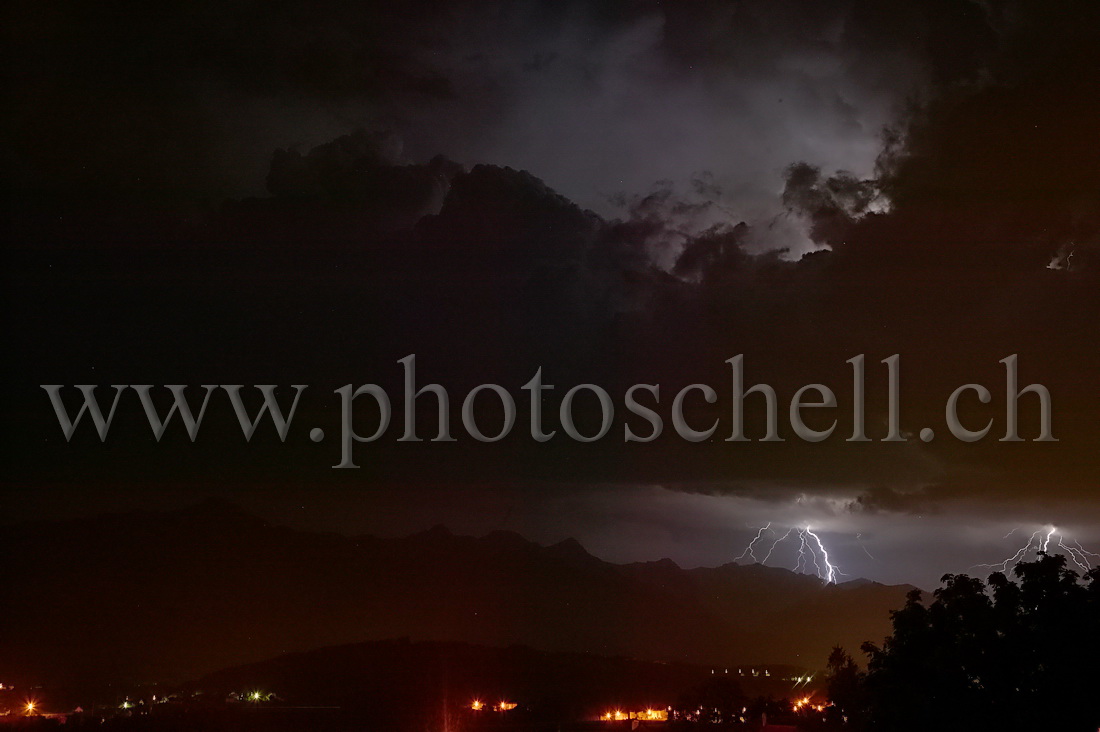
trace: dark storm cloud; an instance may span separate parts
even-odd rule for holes
[[[410,117],[420,136],[457,157],[532,169],[556,189],[606,216],[616,212],[607,199],[617,194],[642,195],[654,181],[667,180],[682,186],[704,171],[715,178],[716,201],[746,220],[766,220],[778,213],[775,194],[782,186],[781,171],[791,160],[806,159],[829,168],[853,166],[869,174],[882,128],[925,77],[920,31],[928,19],[901,8],[879,13],[869,4],[777,3],[607,4],[599,10],[587,3],[511,4],[508,12],[463,22],[450,37],[454,48],[477,48],[472,57],[456,50],[448,62],[458,95],[456,105],[473,98],[486,113],[482,119],[470,119],[465,108],[450,116],[451,124],[441,131]]]
[[[349,382],[398,384],[397,359],[415,351],[423,380],[444,382],[455,393],[490,380],[517,389],[540,365],[558,387],[593,381],[618,394],[633,383],[661,383],[664,405],[681,386],[702,381],[720,389],[719,404],[696,419],[727,418],[728,357],[745,353],[749,383],[770,382],[785,401],[805,382],[826,382],[840,398],[838,436],[825,444],[685,444],[672,438],[635,450],[615,445],[378,446],[357,476],[334,475],[324,446],[242,449],[238,434],[206,462],[185,445],[122,432],[117,448],[61,444],[37,391],[20,395],[16,481],[112,483],[122,474],[252,484],[274,478],[308,485],[470,483],[531,496],[545,483],[667,486],[670,507],[688,505],[696,518],[726,498],[744,520],[762,525],[774,511],[845,531],[872,515],[895,530],[915,514],[956,511],[974,520],[992,511],[1094,520],[1098,395],[1097,181],[1095,8],[1083,4],[1056,15],[1033,3],[699,3],[411,5],[380,14],[364,3],[258,13],[238,3],[177,6],[119,25],[87,8],[63,25],[40,10],[26,10],[24,60],[37,42],[48,65],[25,64],[15,123],[13,185],[23,196],[14,225],[24,241],[44,244],[15,253],[7,293],[19,383],[311,383],[319,393]],[[1020,353],[1022,385],[1041,381],[1054,394],[1056,443],[953,443],[943,427],[943,402],[955,387],[977,380],[1002,399],[1004,356]],[[901,352],[904,445],[848,444],[849,357],[868,354],[869,429],[884,433],[884,372],[878,360]],[[630,546],[642,546],[651,525],[678,540],[691,530],[673,515],[640,517]],[[605,490],[593,500],[607,517],[626,506]],[[556,502],[540,525],[549,537],[563,508]],[[938,440],[925,446],[912,433],[935,424]],[[894,116],[913,89],[920,91],[905,118]],[[982,424],[989,413],[966,407],[967,424]],[[252,191],[218,205],[223,189]],[[1034,407],[1025,403],[1022,422],[1035,425]],[[896,121],[882,149],[879,128]],[[108,34],[95,43],[77,27]]]
[[[83,193],[127,195],[181,192],[197,198],[260,192],[258,184],[271,148],[296,146],[304,150],[361,126],[396,128],[406,136],[414,159],[425,160],[438,152],[470,164],[484,162],[529,169],[584,206],[609,214],[608,195],[641,193],[659,178],[685,183],[697,172],[712,170],[741,219],[772,216],[782,169],[793,160],[869,173],[881,128],[928,75],[927,45],[944,34],[938,13],[902,4],[781,2],[663,4],[656,2],[417,2],[388,5],[331,1],[258,10],[247,2],[164,3],[143,12],[112,2],[52,15],[34,3],[16,4],[11,11],[17,79],[38,93],[16,101],[13,156],[20,175],[33,185],[67,183]],[[952,49],[964,40],[948,38],[937,42]]]
[[[873,513],[880,512],[911,513],[935,511],[940,503],[960,496],[960,491],[943,485],[931,484],[907,492],[884,486],[876,486],[860,494],[851,505],[851,510]]]
[[[227,206],[225,220],[245,230],[244,235],[256,235],[248,226],[271,224],[270,235],[275,236],[284,216],[311,217],[318,228],[330,225],[343,226],[357,236],[375,235],[410,229],[424,216],[439,212],[455,175],[461,171],[461,166],[438,155],[424,165],[413,164],[403,158],[401,138],[391,133],[371,133],[361,130],[314,148],[304,155],[296,150],[275,150],[265,182],[271,198],[249,200]]]

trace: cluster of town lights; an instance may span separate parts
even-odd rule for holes
[[[811,704],[811,698],[807,696],[795,702],[793,706],[795,711],[810,710],[818,712],[822,712],[826,709],[824,704]]]
[[[666,721],[670,718],[667,710],[648,708],[643,711],[625,712],[619,709],[608,711],[600,717],[604,721],[625,721],[629,720],[650,721]],[[823,712],[827,706],[823,704],[811,704],[811,697],[807,696],[796,701],[793,705],[794,711],[810,711]],[[518,704],[514,702],[501,701],[491,707],[493,712],[506,712],[517,708]],[[34,715],[37,710],[37,702],[33,700],[26,700],[24,707],[25,714]],[[259,691],[251,691],[247,697],[250,701],[261,701],[271,696]],[[478,699],[474,699],[469,706],[472,711],[483,711],[486,707],[486,703]],[[124,709],[132,708],[132,704],[127,700],[120,706]]]
[[[667,721],[668,717],[667,711],[649,708],[643,711],[633,712],[624,712],[620,710],[608,711],[601,717],[605,721],[617,721],[630,720],[653,721]]]
[[[510,711],[517,708],[518,704],[514,702],[502,701],[492,707],[492,711],[501,712]],[[469,707],[474,711],[480,711],[485,709],[485,703],[478,699],[474,699]]]

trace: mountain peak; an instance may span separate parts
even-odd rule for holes
[[[611,564],[593,556],[574,538],[543,547],[511,531],[495,531],[482,537],[456,536],[443,525],[405,538],[355,539],[330,534],[274,528],[227,501],[214,499],[176,511],[128,513],[86,522],[27,525],[4,536],[12,555],[21,558],[10,569],[12,586],[32,586],[45,595],[65,596],[89,580],[110,591],[89,593],[44,615],[19,602],[4,618],[18,640],[14,654],[27,674],[46,664],[62,669],[78,651],[89,678],[113,671],[123,660],[143,676],[168,679],[284,651],[302,651],[346,638],[361,638],[365,624],[380,637],[420,637],[506,645],[520,642],[549,651],[595,652],[661,661],[794,663],[825,658],[834,643],[853,648],[889,633],[889,611],[903,605],[905,588],[859,585],[833,592],[815,577],[764,566],[681,569],[669,558],[642,564]],[[176,618],[172,634],[161,633],[160,618]],[[176,642],[209,637],[215,631],[220,643]],[[119,638],[141,638],[141,643],[119,644]],[[84,617],[94,618],[94,632],[88,633]]]
[[[579,541],[574,538],[570,537],[548,547],[548,551],[563,557],[574,558],[588,560],[596,559],[593,555],[589,553]]]
[[[516,532],[508,530],[499,529],[490,532],[481,537],[480,541],[485,544],[503,549],[512,550],[518,550],[532,547],[533,543],[521,535]]]
[[[445,539],[454,538],[453,532],[446,526],[442,524],[435,524],[429,529],[420,533],[419,535],[426,538],[432,538]]]

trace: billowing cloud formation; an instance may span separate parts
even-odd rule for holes
[[[17,237],[9,289],[15,383],[311,383],[321,392],[348,382],[400,385],[396,360],[415,351],[423,380],[443,382],[457,394],[487,380],[517,389],[541,366],[551,384],[598,383],[617,395],[633,383],[661,383],[662,405],[688,383],[711,383],[721,397],[691,414],[701,424],[724,418],[719,439],[692,445],[672,438],[631,450],[617,439],[590,446],[510,440],[496,446],[376,445],[357,480],[387,485],[453,481],[529,489],[535,482],[668,485],[679,493],[789,504],[802,496],[837,520],[980,506],[1051,512],[1087,504],[1096,483],[1100,305],[1097,73],[1096,8],[1085,2],[1057,15],[1032,2],[945,1],[925,5],[869,3],[610,4],[413,4],[377,17],[364,3],[274,15],[249,26],[238,3],[199,6],[195,44],[169,43],[178,26],[160,21],[130,30],[109,26],[112,43],[87,54],[81,72],[36,91],[86,43],[43,21],[49,68],[26,68],[10,154]],[[730,375],[724,359],[744,352],[749,380],[774,385],[783,403],[804,383],[825,382],[839,395],[837,436],[825,443],[726,443]],[[55,429],[34,390],[13,400],[30,427],[17,479],[107,480],[131,454],[35,440]],[[1003,357],[1019,353],[1022,385],[1040,381],[1054,394],[1056,443],[1003,443]],[[904,444],[843,442],[852,429],[850,357],[868,355],[868,432],[884,434],[884,357],[901,353]],[[228,448],[211,460],[247,482],[276,473],[281,481],[342,482],[311,446],[268,447],[249,457]],[[964,404],[967,425],[995,418],[992,438],[968,445],[946,438],[943,405],[954,388],[975,381],[991,388],[993,405]],[[186,448],[165,443],[139,462],[149,476],[204,469]],[[1036,404],[1024,397],[1020,421],[1034,432]],[[360,122],[401,132],[346,134]],[[925,445],[912,436],[934,426],[938,439]],[[331,406],[306,412],[306,419],[332,419]],[[223,190],[251,190],[218,205]]]
[[[927,8],[865,0],[829,4],[804,1],[675,3],[526,0],[501,2],[419,0],[396,7],[332,0],[300,9],[269,9],[260,15],[246,2],[167,2],[147,16],[125,12],[126,24],[114,22],[111,2],[70,20],[46,14],[33,3],[17,4],[11,16],[24,87],[39,92],[16,101],[13,158],[16,175],[32,186],[61,184],[81,194],[199,198],[258,194],[271,148],[309,149],[358,127],[398,129],[406,138],[412,159],[425,160],[439,152],[468,164],[487,163],[531,170],[580,205],[611,216],[615,194],[641,195],[658,179],[683,184],[709,170],[736,218],[754,222],[774,218],[783,169],[793,161],[870,175],[883,126],[896,120],[904,102],[950,65],[956,75],[975,65],[971,59],[986,14],[968,0]]]

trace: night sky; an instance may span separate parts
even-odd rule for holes
[[[933,2],[460,2],[260,4],[247,1],[45,3],[17,0],[4,9],[10,58],[4,139],[6,352],[4,522],[184,505],[210,495],[231,499],[270,521],[313,530],[401,535],[442,523],[463,534],[507,528],[544,543],[574,536],[598,557],[620,562],[670,557],[687,567],[733,561],[761,526],[813,526],[847,575],[934,587],[940,575],[1011,555],[1032,532],[1056,524],[1067,540],[1100,552],[1100,135],[1100,7],[1092,2],[937,0]],[[285,445],[268,423],[246,444],[222,393],[194,444],[176,423],[157,445],[132,392],[124,397],[105,445],[85,426],[66,444],[41,384],[195,384],[214,384],[309,384]],[[553,385],[547,415],[571,385],[597,383],[615,396],[617,412],[609,437],[591,444],[531,441],[522,387],[539,367]],[[690,406],[692,424],[722,420],[714,440],[691,444],[669,433],[650,444],[625,444],[622,395],[634,383],[659,384],[666,423],[673,394],[692,382],[713,385],[719,401]],[[385,439],[356,447],[360,470],[336,470],[337,387],[375,382],[389,389],[395,416]],[[416,353],[418,381],[447,386],[456,443],[400,443],[400,357]],[[729,358],[744,353],[747,384],[768,382],[779,394],[782,443],[729,443]],[[460,429],[459,401],[474,385],[504,384],[521,404],[515,433],[498,444],[477,444]],[[800,385],[819,382],[837,392],[837,434],[818,444],[791,435],[785,407]],[[1036,381],[1051,390],[1055,442],[1038,442],[1038,399],[1020,398],[1021,442],[998,442],[1004,431],[1004,366],[1008,355],[1019,354],[1021,388]],[[976,381],[994,394],[989,406],[965,399],[959,413],[969,426],[995,420],[989,438],[970,444],[948,438],[943,407],[954,388]],[[866,354],[869,443],[851,443],[851,357]],[[900,353],[903,443],[886,443],[886,357]],[[746,417],[750,437],[764,436],[760,406]],[[417,420],[430,438],[435,406],[426,402]],[[307,434],[320,424],[330,436],[315,445]],[[593,402],[577,406],[590,433]],[[793,567],[794,558],[777,549],[773,563]],[[478,413],[494,425],[501,415],[488,406]]]

